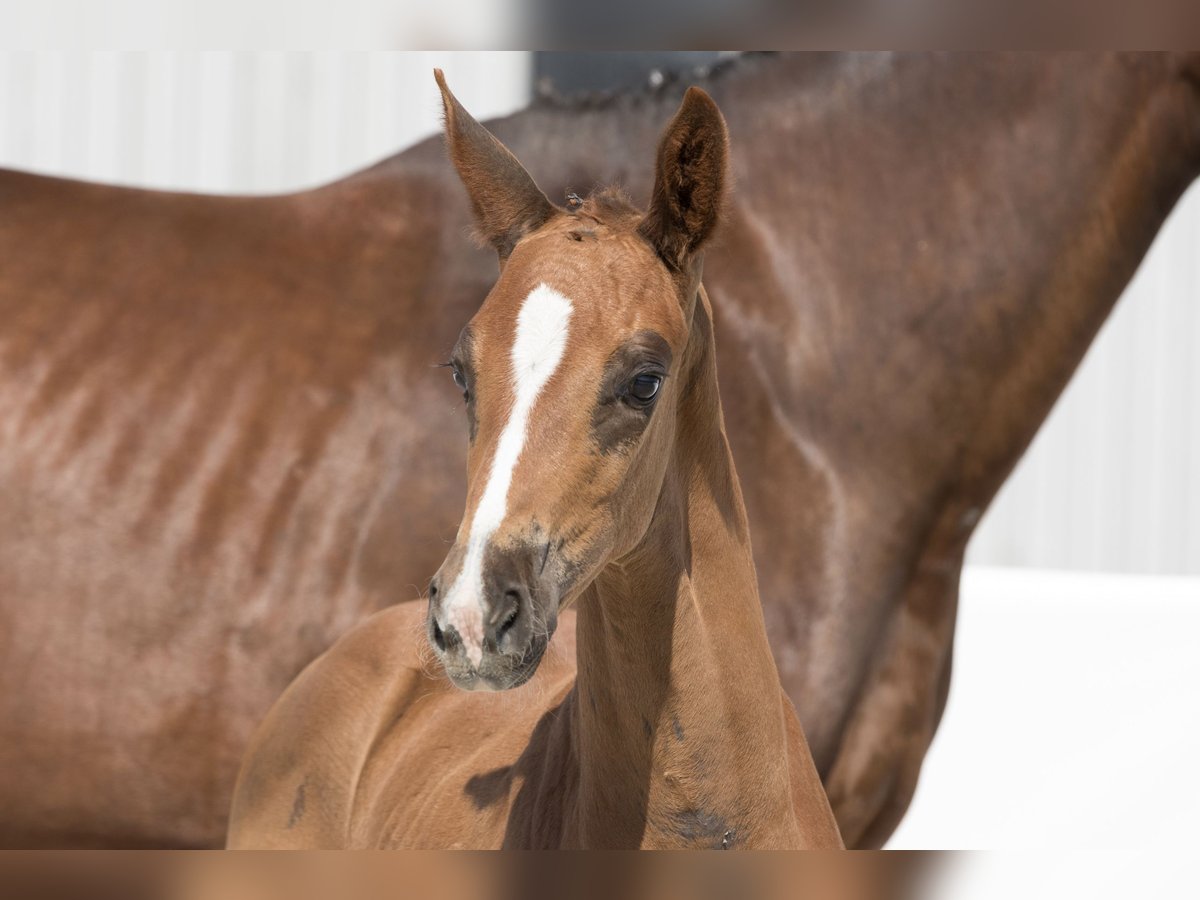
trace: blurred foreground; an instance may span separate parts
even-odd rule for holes
[[[1184,47],[1194,42],[1200,9],[1192,0],[1144,0],[1136,5],[1115,0],[1013,0],[1002,4],[990,0],[666,0],[652,4],[621,0],[600,4],[568,0],[444,0],[436,4],[399,4],[378,0],[345,0],[337,4],[295,4],[277,0],[211,0],[203,4],[158,0],[47,0],[41,3],[6,3],[0,48],[118,46],[133,49],[259,48],[312,49],[352,46],[375,49],[590,48],[704,48],[738,46],[787,49],[869,46],[913,47],[969,43],[978,47],[1086,48],[1111,43],[1121,47]]]
[[[273,853],[0,854],[0,882],[6,886],[5,896],[31,900],[322,900],[389,895],[447,900],[528,900],[567,897],[627,900],[763,900],[802,898],[823,900],[933,900],[944,857],[917,853],[779,853],[748,855],[601,853],[586,854],[435,852],[413,852],[401,854]]]
[[[1125,900],[1130,897],[1194,897],[1195,872],[1189,854],[1157,852],[851,853],[666,854],[612,853],[569,854],[438,852],[419,851],[400,854],[274,853],[0,853],[0,881],[6,897],[28,900],[335,900],[381,896],[444,900],[540,900],[551,897],[614,900],[969,900]]]

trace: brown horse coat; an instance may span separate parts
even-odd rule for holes
[[[780,686],[759,604],[746,516],[724,429],[717,383],[711,307],[701,287],[702,251],[720,217],[727,181],[728,140],[722,116],[705,92],[690,89],[662,139],[651,205],[645,217],[611,192],[556,209],[513,157],[456,102],[440,74],[450,154],[469,192],[482,234],[501,256],[502,275],[458,341],[450,364],[464,394],[469,428],[467,509],[456,540],[429,589],[428,638],[415,626],[425,612],[410,605],[375,616],[319,659],[289,688],[252,741],[235,793],[229,833],[232,847],[785,848],[841,847],[837,827],[793,709]],[[558,663],[541,669],[560,611],[573,604],[575,641],[557,647]],[[430,672],[427,639],[438,657]]]
[[[341,182],[300,195],[248,199],[165,195],[0,172],[0,684],[0,840],[5,843],[216,844],[221,835],[238,760],[253,726],[301,667],[369,611],[419,596],[445,551],[463,501],[461,423],[439,363],[495,278],[494,256],[461,250],[469,206],[434,140]],[[983,510],[1033,435],[1177,198],[1200,169],[1200,108],[1196,62],[1176,55],[1015,55],[751,57],[705,83],[729,118],[736,186],[721,242],[709,252],[704,278],[716,309],[728,433],[743,481],[771,644],[849,845],[881,844],[904,811],[946,696],[961,552]],[[540,106],[494,124],[551,196],[619,180],[641,201],[649,192],[642,166],[678,89],[586,107]]]

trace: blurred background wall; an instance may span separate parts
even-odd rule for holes
[[[0,52],[0,165],[100,181],[164,189],[225,193],[257,193],[293,190],[328,181],[383,158],[431,134],[440,128],[440,103],[432,76],[434,66],[444,67],[460,98],[482,118],[506,114],[527,105],[531,92],[532,62],[530,53],[338,52],[54,52]]]
[[[299,53],[262,52],[0,52],[0,166],[147,187],[227,193],[287,191],[325,182],[399,150],[439,129],[439,105],[430,70],[442,65],[461,100],[481,119],[516,111],[530,101],[537,73],[553,75],[561,85],[570,72],[557,62],[523,52]],[[1200,282],[1200,192],[1193,190],[1178,207],[1065,394],[977,532],[968,555],[973,563],[1139,573],[1200,574]],[[605,79],[626,77],[615,68]]]

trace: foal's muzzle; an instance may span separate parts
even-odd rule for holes
[[[478,571],[458,557],[468,556],[456,547],[431,582],[429,589],[428,637],[451,680],[460,688],[471,690],[503,690],[519,686],[533,676],[557,624],[557,595],[541,576],[547,554],[545,544],[505,548],[487,547]]]

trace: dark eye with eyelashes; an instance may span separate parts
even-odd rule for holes
[[[622,453],[637,442],[654,417],[672,361],[671,349],[664,338],[651,331],[639,331],[629,336],[624,343],[613,351],[607,360],[599,383],[591,418],[591,432],[593,441],[601,455]]]
[[[633,405],[643,408],[653,403],[659,392],[663,382],[663,375],[653,372],[643,372],[633,377],[627,386],[625,393],[626,400]]]
[[[470,394],[466,379],[460,368],[454,363],[448,364],[451,369],[454,382],[457,387],[461,390],[464,400],[469,402],[470,398]]]

